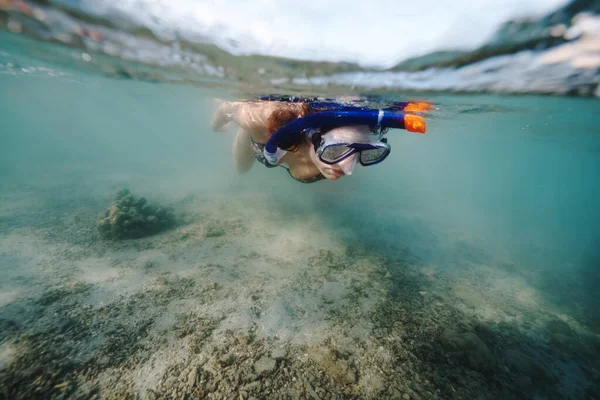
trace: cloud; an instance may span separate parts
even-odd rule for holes
[[[484,43],[501,23],[512,17],[535,14],[539,15],[565,4],[566,0],[482,0],[475,2],[468,0],[425,0],[415,1],[393,0],[363,1],[335,0],[328,1],[318,0],[262,0],[249,2],[238,0],[179,0],[175,2],[164,0],[83,0],[84,6],[104,14],[116,12],[124,14],[162,34],[171,34],[175,32],[184,37],[209,37],[227,50],[237,54],[263,54],[302,59],[357,62],[367,66],[386,66],[408,57],[444,48],[470,48]],[[232,46],[232,40],[241,45]]]

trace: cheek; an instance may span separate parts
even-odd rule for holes
[[[333,174],[332,174],[328,171],[325,169],[332,167],[329,165],[324,163],[317,157],[316,153],[312,147],[310,150],[310,157],[313,162],[316,166],[317,168],[324,177],[329,180],[336,180],[340,177]]]
[[[311,159],[321,173],[325,175],[324,169],[328,166],[328,165],[322,162],[317,156],[315,151],[312,145],[309,151]]]
[[[317,159],[315,163],[320,172],[325,175],[330,175],[326,168],[328,168],[332,167],[328,165]]]

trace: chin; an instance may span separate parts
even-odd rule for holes
[[[326,179],[331,180],[337,180],[341,178],[346,175],[339,175],[341,176],[330,174],[322,174],[324,175]]]
[[[339,170],[338,169],[334,169],[329,166],[326,166],[323,168],[318,167],[318,168],[320,172],[326,179],[331,180],[337,180],[346,175],[343,173],[336,173],[335,171]]]

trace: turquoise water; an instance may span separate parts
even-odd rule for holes
[[[194,207],[202,211],[200,219],[247,226],[203,257],[224,265],[246,262],[253,247],[239,232],[251,232],[250,238],[278,231],[279,248],[254,248],[261,258],[260,277],[246,271],[246,281],[223,277],[216,280],[227,289],[232,281],[240,292],[275,273],[265,264],[300,270],[306,261],[313,268],[331,264],[338,248],[346,248],[341,266],[363,259],[372,275],[353,277],[359,304],[369,304],[384,287],[398,307],[409,317],[402,333],[420,325],[417,316],[429,314],[429,306],[414,311],[411,299],[435,295],[430,305],[445,300],[454,311],[438,318],[438,333],[411,337],[441,352],[446,325],[461,318],[490,325],[493,339],[476,330],[496,358],[497,371],[492,374],[455,361],[435,372],[440,362],[411,347],[414,360],[407,364],[397,353],[392,364],[421,372],[421,389],[396,389],[417,398],[474,398],[511,398],[517,393],[526,393],[525,398],[595,398],[598,394],[598,361],[594,359],[600,328],[598,305],[600,222],[600,130],[597,121],[599,100],[561,97],[394,93],[381,94],[380,100],[426,99],[436,107],[427,118],[429,131],[423,136],[398,131],[388,133],[393,152],[383,164],[359,170],[339,181],[303,185],[291,180],[285,171],[255,165],[246,176],[235,175],[231,154],[232,133],[214,133],[208,128],[215,98],[233,99],[240,94],[219,88],[109,78],[81,67],[78,52],[0,34],[0,172],[1,298],[3,395],[29,399],[34,386],[45,387],[38,395],[56,398],[130,395],[151,388],[157,393],[170,393],[167,387],[155,382],[125,386],[107,383],[93,374],[73,375],[73,371],[93,369],[96,351],[111,359],[111,355],[100,343],[69,357],[69,367],[43,385],[26,371],[28,334],[52,336],[62,319],[53,319],[50,313],[71,312],[88,304],[118,302],[148,290],[141,282],[163,276],[191,277],[176,260],[201,261],[192,244],[159,274],[130,279],[142,286],[112,294],[99,282],[112,282],[130,274],[145,245],[99,244],[94,222],[122,186],[194,215]],[[331,319],[297,312],[282,319],[276,300],[298,309],[303,288],[295,289],[298,297],[279,292],[273,303],[266,302],[262,315],[280,316],[262,324],[278,334],[291,355],[295,350],[294,334],[282,335],[286,323],[295,326],[300,337],[306,324],[324,324]],[[104,279],[101,266],[85,282],[88,291],[78,292],[59,309],[41,308],[38,297],[77,286],[68,265],[105,265],[107,272],[127,250],[129,266]],[[333,397],[390,398],[396,394],[373,385],[357,352],[357,380],[333,386],[311,383],[315,394],[319,386]],[[514,370],[504,351],[516,342],[526,343],[528,358],[547,364],[544,370]],[[279,360],[276,370],[256,395],[271,398],[286,378]],[[158,333],[143,343],[158,360],[164,343]],[[374,320],[355,343],[381,337]],[[157,239],[154,251],[167,254],[179,245]],[[35,269],[46,259],[62,265],[60,272]],[[143,371],[144,357],[120,365],[135,372]],[[319,370],[344,368],[324,361],[329,356],[315,356]],[[341,284],[343,272],[332,267],[324,279]],[[513,383],[513,374],[530,376],[524,386]],[[27,310],[45,321],[28,326]],[[376,352],[388,342],[382,339],[364,352]],[[232,311],[246,304],[231,294]],[[116,342],[111,349],[118,355],[129,344]],[[208,389],[204,393],[237,393],[235,389]],[[405,378],[386,375],[384,387]],[[334,295],[327,304],[338,302],[333,285],[323,290]],[[388,287],[386,281],[406,272],[404,278]],[[454,286],[464,281],[473,297]],[[318,259],[319,252],[333,251],[334,256]],[[245,327],[237,318],[233,324],[228,329]],[[312,281],[303,285],[309,298]],[[376,283],[368,289],[360,288],[370,280]],[[398,334],[390,324],[385,334]],[[368,320],[368,312],[353,318]],[[188,398],[181,391],[171,397]],[[433,269],[438,280],[425,273]],[[58,352],[52,358],[62,366]],[[425,375],[432,390],[425,390]],[[332,333],[341,325],[327,326]],[[297,366],[289,360],[288,370]]]

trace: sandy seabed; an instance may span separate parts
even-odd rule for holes
[[[508,265],[486,265],[468,258],[460,269],[425,263],[400,244],[375,247],[363,238],[369,234],[345,227],[333,228],[313,213],[294,214],[281,207],[263,207],[271,199],[261,193],[194,193],[167,200],[178,214],[178,225],[152,237],[130,240],[104,240],[97,231],[97,219],[110,203],[110,196],[88,196],[62,187],[57,204],[49,207],[35,187],[3,192],[0,212],[0,398],[7,399],[409,399],[492,399],[503,398],[600,399],[600,336],[554,304],[531,282],[536,272]]]

